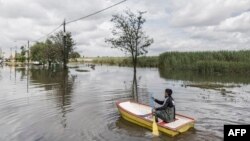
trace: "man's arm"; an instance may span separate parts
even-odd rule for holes
[[[161,106],[155,109],[158,110],[165,110],[167,107],[170,101],[170,99],[168,97],[166,100],[165,98],[165,102],[164,100],[162,105],[163,106]]]
[[[164,101],[160,101],[160,100],[154,98],[154,101],[159,104],[161,105],[165,102]]]

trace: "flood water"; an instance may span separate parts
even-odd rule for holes
[[[163,98],[164,88],[170,88],[174,90],[173,97],[175,100],[177,112],[195,118],[196,121],[195,128],[181,135],[172,138],[162,134],[158,137],[153,137],[151,131],[139,126],[133,124],[121,118],[115,105],[116,101],[127,99],[133,99],[132,94],[132,88],[133,72],[132,68],[111,66],[96,66],[94,70],[80,64],[80,69],[86,69],[90,71],[78,72],[75,68],[71,68],[67,71],[53,70],[38,68],[7,67],[7,66],[0,67],[0,140],[3,141],[141,141],[184,141],[207,140],[212,141],[223,140],[223,124],[250,124],[250,78],[246,76],[235,76],[231,75],[227,76],[220,75],[214,76],[199,75],[190,73],[180,73],[159,71],[157,68],[139,68],[137,73],[138,93],[138,101],[145,104],[149,104],[149,96],[151,92],[158,99]],[[221,87],[206,87],[199,85],[208,84],[218,85]]]

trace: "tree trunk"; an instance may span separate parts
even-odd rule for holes
[[[136,75],[137,70],[136,69],[136,64],[133,64],[134,75]]]
[[[134,74],[136,74],[137,70],[136,72],[137,64],[137,56],[135,56],[137,55],[133,56],[133,62]]]
[[[137,68],[136,70],[137,66],[137,56],[133,56],[133,68],[134,72],[133,79],[133,91],[132,89],[133,92],[134,100],[138,102],[138,94],[137,79],[136,75],[137,71]]]
[[[49,62],[49,68],[51,68],[51,65],[52,61],[51,60],[47,61]]]
[[[137,103],[138,101],[138,86],[137,88],[138,84],[137,86],[137,80],[136,73],[134,73],[133,78],[132,90],[133,98]]]

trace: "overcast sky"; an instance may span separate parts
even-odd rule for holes
[[[235,50],[250,49],[250,0],[127,0],[127,1],[113,8],[99,14],[77,22],[67,25],[66,30],[72,32],[74,40],[76,41],[76,49],[81,55],[88,56],[123,56],[124,54],[118,50],[112,49],[104,42],[106,37],[110,37],[111,33],[112,24],[110,20],[113,14],[120,13],[127,9],[131,9],[131,11],[147,11],[145,17],[147,21],[143,27],[147,34],[154,39],[154,43],[150,46],[148,55],[157,55],[163,52],[170,51],[193,51],[216,50]],[[0,47],[8,57],[11,48],[15,49],[15,45],[19,49],[22,44],[26,44],[27,40],[36,40],[49,32],[62,23],[64,18],[68,21],[84,16],[114,4],[122,0],[0,0]]]

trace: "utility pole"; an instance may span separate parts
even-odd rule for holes
[[[12,46],[10,49],[11,52],[10,57],[11,61],[10,59],[11,62],[13,57],[12,54]]]
[[[27,51],[28,55],[28,66],[29,66],[30,55],[29,57],[30,54],[29,45],[29,39],[28,41],[28,53]]]
[[[16,40],[15,42],[14,40],[15,45],[14,49],[15,47],[15,51],[14,56],[15,56],[14,59],[15,64],[17,62],[16,57],[17,53]]]
[[[17,61],[17,46],[15,46],[15,64]]]
[[[64,18],[63,27],[63,41],[64,51],[63,56],[64,54],[63,63],[64,69],[68,68],[67,67],[67,54],[66,56],[67,52],[66,39],[66,26],[65,28],[66,24],[65,20]]]

